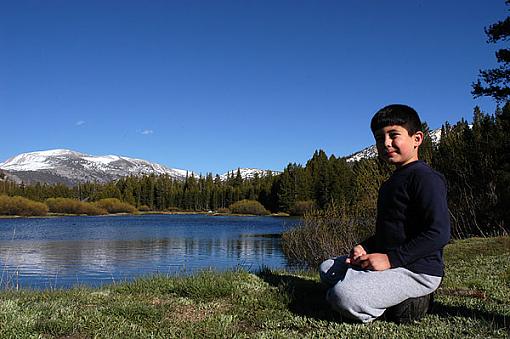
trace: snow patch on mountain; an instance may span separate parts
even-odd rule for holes
[[[370,145],[372,146],[367,147],[360,151],[355,153],[347,158],[346,161],[349,162],[355,162],[364,159],[376,158],[377,156],[377,150],[375,145]]]
[[[141,175],[154,174],[161,175],[165,174],[176,179],[184,179],[188,173],[191,175],[189,171],[167,167],[156,163],[152,163],[144,160],[114,155],[94,156],[82,153],[64,149],[56,149],[52,150],[24,153],[13,157],[0,164],[0,168],[13,174],[21,178],[27,182],[35,181],[55,183],[56,182],[62,182],[68,184],[74,184],[86,181],[108,182],[122,177],[132,175],[136,176]]]
[[[441,136],[441,128],[439,128],[429,132],[430,138],[431,136],[432,142],[435,146],[436,145],[440,142]]]
[[[263,170],[252,168],[239,168],[239,170],[240,174],[243,179],[250,179],[254,178],[256,174],[260,177],[266,176],[270,174],[270,173],[274,175],[277,174],[282,173],[277,171]],[[238,170],[236,169],[220,175],[220,179],[223,181],[227,180],[229,176],[231,176],[236,177],[237,173]]]
[[[67,150],[56,149],[46,151],[23,153],[13,157],[0,164],[0,168],[5,170],[16,171],[36,171],[46,169],[50,169],[53,167],[51,159],[61,157],[67,157],[71,156],[74,157],[82,155],[80,153]]]

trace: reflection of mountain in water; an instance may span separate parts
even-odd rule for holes
[[[186,238],[133,240],[85,241],[51,241],[43,242],[21,241],[0,241],[0,261],[4,270],[11,272],[18,271],[21,275],[47,277],[60,276],[63,280],[66,275],[74,277],[83,275],[85,280],[90,276],[99,277],[103,274],[107,280],[116,275],[123,277],[130,275],[141,275],[153,273],[173,273],[184,270],[191,271],[202,268],[213,267],[220,270],[240,266],[251,268],[257,268],[261,265],[268,265],[275,264],[279,266],[285,265],[286,261],[281,251],[280,237],[244,236],[237,239],[206,239]]]

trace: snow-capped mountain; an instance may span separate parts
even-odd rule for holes
[[[114,155],[95,156],[64,149],[51,150],[19,154],[0,164],[0,169],[4,170],[8,175],[16,177],[26,183],[40,182],[49,183],[61,183],[72,185],[82,182],[94,182],[105,183],[125,176],[151,174],[166,174],[173,178],[182,179],[186,178],[187,170],[169,168],[163,165],[149,162],[144,160]]]
[[[351,162],[358,161],[362,159],[366,159],[373,158],[377,157],[377,150],[375,145],[371,145],[371,146],[365,148],[353,154],[346,159],[347,162]],[[441,128],[430,131],[429,134],[430,136],[433,144],[437,144],[440,140],[441,136]]]
[[[184,180],[187,175],[199,178],[199,174],[181,169],[169,168],[163,165],[144,160],[115,155],[95,156],[65,149],[56,149],[52,150],[23,153],[13,157],[0,164],[0,180],[8,179],[19,183],[23,182],[27,184],[38,182],[51,184],[60,183],[68,185],[74,185],[85,182],[93,182],[104,183],[131,175],[135,176],[152,174],[161,175],[165,174],[175,179]],[[239,168],[220,175],[221,180],[226,180],[230,174],[236,176],[239,169],[242,179],[252,179],[256,173],[260,176],[266,175],[271,171],[248,168]],[[275,174],[280,172],[271,172]]]
[[[371,145],[371,146],[364,148],[364,149],[353,154],[346,159],[347,162],[353,162],[358,161],[364,159],[376,158],[377,156],[377,150],[375,145]]]

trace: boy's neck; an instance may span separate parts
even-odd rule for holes
[[[409,166],[410,165],[414,164],[419,161],[420,161],[420,159],[417,159],[410,161],[404,164],[399,165],[395,165],[394,171],[398,171],[398,170]]]

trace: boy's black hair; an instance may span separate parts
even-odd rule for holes
[[[371,121],[371,129],[373,133],[382,128],[393,125],[398,125],[403,127],[407,130],[409,135],[412,135],[421,130],[422,125],[418,113],[412,108],[406,105],[400,104],[392,104],[380,109],[373,117]]]

